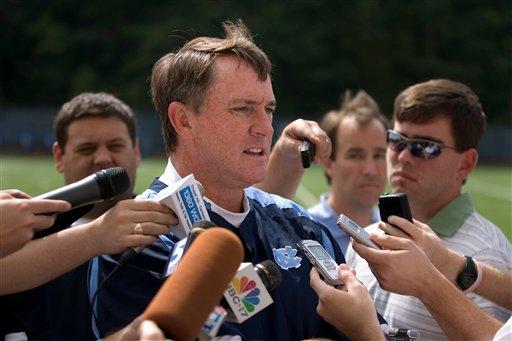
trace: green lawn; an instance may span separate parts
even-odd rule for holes
[[[501,228],[507,237],[512,241],[512,173],[510,167],[482,166],[478,166],[463,189],[471,193],[477,209],[481,214],[489,219]],[[52,159],[48,157],[23,157],[1,156],[0,161],[0,188],[4,189],[11,188],[18,188],[32,195],[40,194],[63,185],[62,176],[55,171]],[[307,190],[298,191],[296,200],[305,206],[314,203],[322,192],[326,191],[328,187],[320,167],[313,167],[306,172],[302,182],[302,187]],[[138,173],[135,189],[136,193],[142,192],[152,180],[156,176],[160,175],[164,168],[166,160],[162,159],[144,159]]]

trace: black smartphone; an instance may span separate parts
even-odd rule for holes
[[[379,203],[378,203],[380,214],[381,220],[388,223],[388,217],[392,215],[398,216],[403,218],[411,222],[413,222],[409,204],[406,193],[395,193],[393,194],[385,194],[379,197]]]
[[[302,142],[300,149],[301,158],[302,162],[303,168],[309,168],[315,156],[315,146],[307,139]]]

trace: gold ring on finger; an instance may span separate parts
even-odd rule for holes
[[[136,224],[132,232],[132,234],[137,235],[137,234],[140,235],[144,234],[143,231],[142,226],[142,222],[141,224],[140,222]]]

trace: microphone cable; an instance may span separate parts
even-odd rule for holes
[[[100,329],[101,329],[99,323],[99,319],[95,309],[94,308],[96,302],[98,298],[98,295],[100,291],[103,287],[106,282],[125,264],[122,264],[118,263],[115,268],[108,273],[106,277],[105,276],[96,289],[92,297],[91,302],[91,317],[94,321],[99,334],[98,337],[101,337],[103,334]]]

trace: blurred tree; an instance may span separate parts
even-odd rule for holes
[[[100,90],[113,92],[133,106],[149,107],[148,78],[153,64],[163,54],[173,50],[197,35],[220,35],[219,23],[224,20],[242,18],[254,34],[256,42],[269,54],[274,66],[274,85],[278,100],[278,114],[291,117],[299,114],[313,118],[338,105],[340,93],[347,88],[355,90],[363,88],[376,98],[386,113],[390,114],[395,96],[408,85],[433,78],[446,77],[466,83],[476,91],[492,123],[510,123],[512,108],[512,2],[505,0],[483,2],[474,0],[460,1],[351,1],[347,0],[301,1],[221,1],[205,0],[143,1],[21,1],[5,0],[0,3],[0,104],[60,104],[83,90]]]

